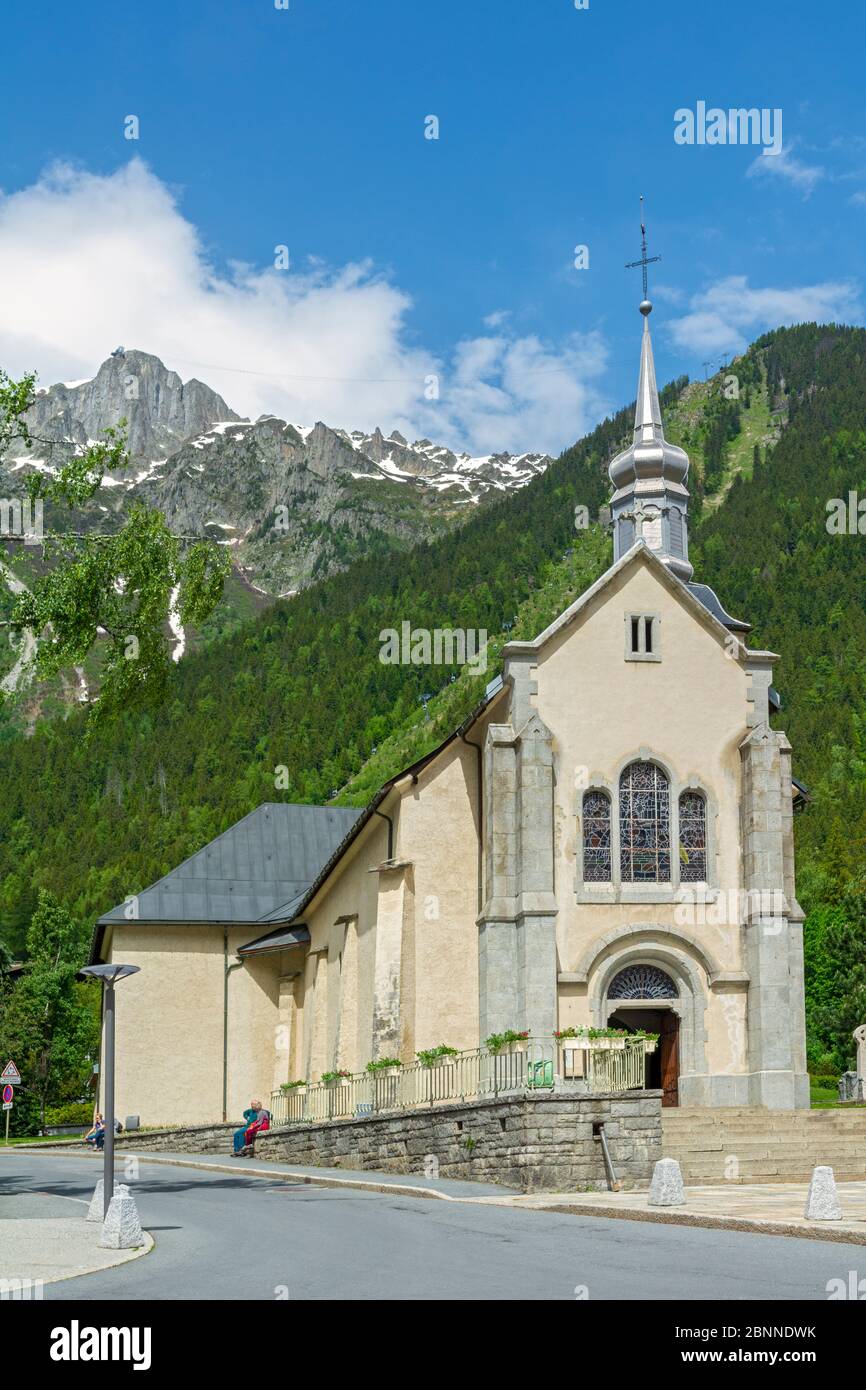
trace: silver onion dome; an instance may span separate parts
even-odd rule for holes
[[[688,560],[687,525],[689,459],[685,451],[665,439],[658,394],[649,321],[653,305],[646,296],[638,307],[644,319],[633,438],[631,444],[613,459],[607,470],[615,491],[610,503],[614,525],[614,553],[617,560],[638,539],[643,539],[677,577],[688,583],[694,571]]]
[[[637,479],[657,478],[684,485],[688,476],[689,460],[685,451],[665,440],[658,396],[649,321],[652,305],[649,300],[644,300],[639,307],[644,319],[633,441],[629,447],[616,456],[609,466],[609,478],[618,491]]]

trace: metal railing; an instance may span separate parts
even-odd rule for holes
[[[618,1092],[633,1089],[643,1089],[645,1085],[647,1045],[641,1039],[633,1043],[626,1040],[624,1045],[606,1046],[595,1043],[590,1047],[570,1040],[560,1043],[560,1075],[564,1080],[583,1081],[589,1092]]]
[[[311,1123],[419,1108],[427,1105],[521,1092],[550,1092],[560,1083],[578,1083],[576,1089],[592,1092],[616,1092],[645,1087],[645,1047],[642,1040],[616,1047],[582,1045],[580,1040],[564,1042],[553,1039],[543,1042],[529,1039],[524,1046],[492,1053],[485,1049],[462,1051],[427,1065],[418,1062],[399,1068],[354,1074],[328,1082],[316,1082],[271,1094],[270,1108],[274,1124]]]

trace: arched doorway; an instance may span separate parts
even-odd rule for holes
[[[680,1019],[678,1009],[679,992],[672,977],[657,966],[646,963],[633,963],[623,968],[611,979],[607,992],[608,1025],[634,1031],[639,1029],[660,1034],[656,1052],[646,1058],[646,1088],[663,1090],[662,1106],[678,1106],[679,1052]]]

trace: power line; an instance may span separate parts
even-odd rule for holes
[[[419,385],[419,377],[403,378],[371,378],[297,374],[273,371],[264,371],[200,362],[194,359],[186,359],[170,354],[173,361],[209,371],[249,375],[269,379],[341,383],[374,384],[398,384]],[[567,374],[575,369],[568,367],[541,369],[523,373],[528,376],[559,374]],[[431,372],[426,374],[437,376],[442,373]]]

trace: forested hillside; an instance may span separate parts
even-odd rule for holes
[[[518,494],[483,510],[460,530],[407,552],[372,558],[274,607],[184,660],[173,674],[169,701],[159,712],[122,719],[87,740],[84,713],[38,727],[30,740],[8,731],[0,746],[0,933],[18,951],[40,888],[48,888],[85,920],[146,885],[263,800],[321,801],[340,793],[356,802],[466,714],[496,667],[473,679],[446,669],[380,664],[380,631],[408,620],[414,626],[488,629],[495,650],[511,635],[530,635],[610,564],[609,540],[599,528],[574,531],[574,507],[582,503],[594,518],[610,493],[605,467],[630,430],[631,409],[606,421]],[[866,537],[827,533],[827,500],[866,490],[866,332],[811,325],[766,335],[729,369],[739,381],[736,399],[725,396],[722,383],[676,383],[662,395],[669,432],[692,456],[695,503],[692,554],[697,578],[715,586],[728,610],[755,624],[750,642],[782,654],[776,677],[785,703],[778,720],[794,744],[796,773],[811,789],[813,802],[797,819],[801,897],[809,909],[810,1007],[813,1058],[824,1052],[842,1064],[848,1017],[866,1011],[866,913],[858,881],[866,833],[866,641],[863,634]],[[286,767],[288,785],[275,788],[275,768]]]

